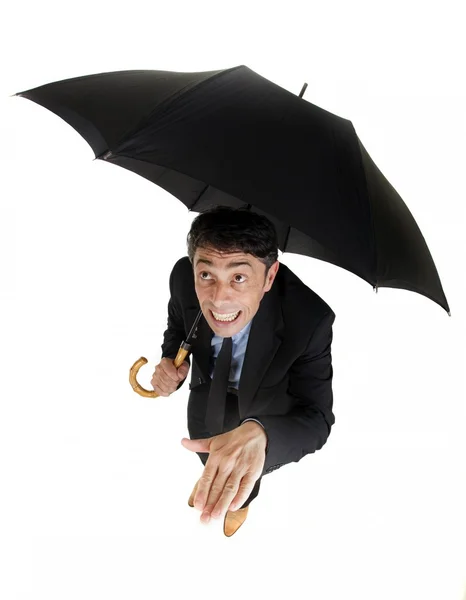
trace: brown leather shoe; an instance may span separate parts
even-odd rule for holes
[[[231,537],[239,528],[243,524],[246,519],[248,513],[249,505],[244,508],[240,509],[233,512],[229,511],[225,514],[224,527],[224,533],[227,537]]]
[[[193,490],[188,501],[188,505],[191,507],[194,507],[194,497],[198,486],[199,480],[195,485]]]

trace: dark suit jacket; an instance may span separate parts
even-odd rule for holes
[[[285,464],[298,461],[304,456],[321,448],[326,442],[335,419],[332,412],[333,398],[332,385],[333,371],[331,359],[332,326],[336,316],[331,308],[281,262],[272,287],[263,297],[251,326],[239,384],[238,397],[239,416],[241,421],[247,417],[255,417],[264,425],[268,439],[268,449],[262,476]],[[175,358],[181,343],[185,340],[200,309],[194,285],[193,267],[186,255],[175,263],[169,280],[170,294],[167,325],[162,346],[162,357]],[[203,315],[199,322],[197,335],[187,359],[191,366],[190,396],[188,402],[188,425],[192,438],[207,436],[203,422],[211,380],[209,373],[213,332]]]

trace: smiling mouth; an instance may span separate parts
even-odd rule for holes
[[[212,317],[216,323],[226,323],[224,324],[230,323],[234,323],[239,317],[242,311],[241,310],[239,311],[234,319],[217,319],[213,313],[213,312],[214,311],[210,310]],[[224,313],[227,314],[233,314],[231,313]],[[216,314],[220,314],[222,313],[218,313]]]

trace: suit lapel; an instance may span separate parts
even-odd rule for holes
[[[197,331],[195,338],[193,339],[191,352],[194,357],[205,382],[210,380],[210,369],[211,343],[214,333],[208,324],[204,316],[202,316],[198,324]],[[187,314],[188,334],[200,310],[199,304],[196,306],[190,307],[186,310]]]
[[[275,280],[270,291],[266,293],[262,299],[258,310],[253,319],[250,331],[239,384],[238,403],[240,419],[245,418],[251,408],[255,394],[283,339],[283,320],[277,284]]]
[[[239,384],[238,397],[238,407],[241,420],[245,417],[250,410],[254,397],[259,386],[282,341],[284,328],[278,286],[275,280],[270,291],[266,293],[262,299],[258,310],[252,321]],[[211,344],[214,333],[203,315],[199,322],[196,335],[193,341],[191,351],[206,382],[210,380],[210,359],[212,350]],[[188,332],[200,310],[199,304],[191,306],[186,309]]]

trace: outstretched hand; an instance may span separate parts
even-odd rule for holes
[[[267,436],[263,428],[257,423],[253,421],[248,421],[229,432],[208,438],[195,440],[183,438],[181,442],[185,448],[194,452],[209,453],[203,474],[199,480],[197,489],[194,499],[194,507],[202,511],[201,521],[208,523],[211,516],[215,518],[223,517],[228,510],[235,511],[247,500],[257,480],[261,475],[265,461],[265,451],[267,440]]]

